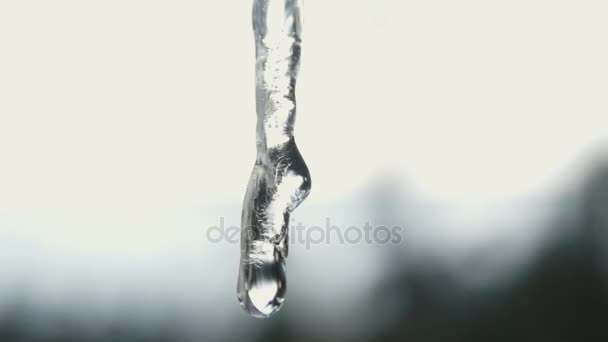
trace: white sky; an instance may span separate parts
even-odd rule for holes
[[[547,182],[572,162],[585,147],[607,136],[608,49],[605,42],[607,5],[601,1],[514,1],[490,4],[484,1],[306,1],[303,58],[298,94],[297,139],[313,173],[313,200],[340,199],[381,170],[394,170],[423,191],[440,198],[481,198],[526,192]],[[0,6],[0,208],[142,206],[180,207],[241,200],[254,156],[253,40],[250,25],[250,6],[234,1],[110,1],[94,3],[76,1],[46,2],[4,2]]]

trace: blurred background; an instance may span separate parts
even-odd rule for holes
[[[605,1],[578,0],[474,1],[309,0],[304,3],[304,41],[298,90],[297,141],[312,173],[313,193],[292,216],[297,223],[324,226],[326,218],[339,227],[364,224],[404,226],[401,244],[294,244],[289,247],[287,300],[280,312],[267,320],[252,319],[239,306],[235,296],[240,245],[206,240],[206,230],[221,223],[239,225],[242,199],[255,156],[254,49],[251,27],[251,1],[85,1],[5,1],[0,3],[0,342],[41,341],[608,341],[608,51],[606,41],[608,6]]]

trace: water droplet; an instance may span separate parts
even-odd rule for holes
[[[244,253],[250,256],[243,259],[242,262],[238,285],[238,299],[245,310],[255,317],[264,318],[278,310],[283,302],[286,288],[285,263],[285,254],[270,242],[253,241],[249,252]]]

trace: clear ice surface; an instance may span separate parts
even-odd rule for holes
[[[309,194],[311,186],[309,171],[296,145],[293,134],[296,112],[295,88],[300,56],[301,30],[300,0],[253,0],[253,28],[255,40],[256,64],[257,158],[247,188],[242,210],[241,256],[237,288],[238,299],[244,309],[254,317],[265,318],[280,309],[284,300],[286,289],[286,259],[288,252],[288,239],[287,234],[290,214]]]

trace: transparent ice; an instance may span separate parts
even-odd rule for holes
[[[311,186],[309,171],[296,145],[293,134],[296,112],[295,88],[300,56],[301,33],[300,0],[253,0],[253,27],[256,51],[257,158],[248,185],[243,205],[241,243],[241,256],[237,290],[239,300],[244,309],[255,317],[264,318],[279,310],[284,300],[286,288],[286,259],[288,252],[288,239],[287,234],[290,214],[309,194]]]

